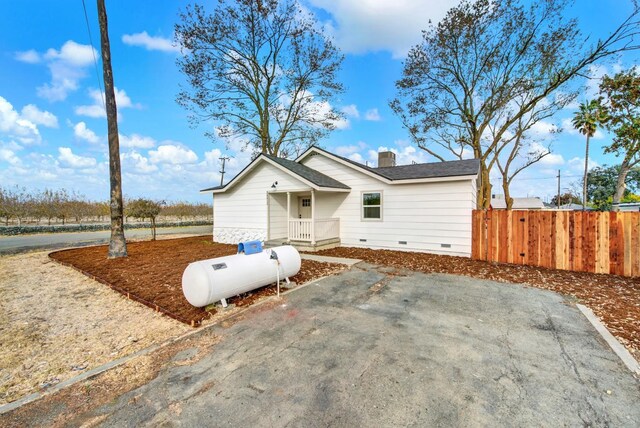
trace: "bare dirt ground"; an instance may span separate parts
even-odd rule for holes
[[[107,259],[108,247],[105,245],[64,250],[51,253],[50,257],[57,261],[71,266],[126,295],[192,326],[198,326],[202,321],[210,318],[216,314],[216,309],[197,308],[190,305],[184,297],[182,290],[182,274],[190,262],[235,254],[237,250],[237,246],[211,242],[209,235],[185,238],[135,242],[128,245],[128,258]],[[300,284],[343,270],[343,265],[303,260],[300,272],[290,279]],[[228,299],[228,302],[237,306],[247,306],[258,298],[277,294],[275,284]]]
[[[46,251],[0,258],[0,405],[80,374],[85,371],[190,330],[187,326],[122,297],[108,288],[69,268],[60,265],[50,260]]]
[[[517,283],[553,291],[575,297],[579,302],[592,309],[614,336],[633,354],[636,359],[640,361],[640,278],[631,278],[613,275],[566,271],[519,265],[494,263],[472,260],[468,258],[410,252],[342,247],[314,253],[320,255],[361,259],[370,263],[428,273],[444,273],[467,276],[503,282]]]
[[[5,404],[37,391],[45,391],[48,387],[81,374],[88,370],[193,330],[188,326],[127,298],[76,270],[62,265],[50,259],[46,251],[0,257],[0,404]],[[181,275],[188,262],[235,253],[235,247],[212,243],[209,237],[172,239],[168,236],[160,241],[128,242],[129,258],[125,260],[106,260],[106,246],[87,247],[60,252],[68,262],[74,260],[80,264],[80,268],[126,288],[127,283],[148,292],[144,297],[154,303],[173,302],[173,306],[196,314],[208,324],[235,314],[243,308],[276,293],[276,286],[270,286],[230,299],[236,308],[223,311],[198,309],[190,306],[183,297],[181,289]],[[300,284],[343,270],[342,265],[304,261],[301,270],[293,279]]]

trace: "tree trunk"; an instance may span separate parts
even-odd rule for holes
[[[588,167],[589,147],[589,143],[590,137],[587,133],[586,142],[585,165],[584,171],[583,182],[583,191],[582,206],[583,212],[586,208],[587,196],[587,189]]]
[[[151,217],[152,231],[152,240],[156,241],[156,220],[154,216],[152,219]]]
[[[108,34],[108,27],[106,10],[104,0],[97,0],[98,14],[101,36],[101,45],[106,105],[106,111],[108,126],[109,160],[110,178],[110,196],[111,230],[108,257],[112,258],[127,257],[127,251],[123,223],[123,209],[119,144],[117,121],[117,110],[114,89],[111,61],[110,44]]]
[[[489,176],[489,172],[481,159],[480,164],[480,171],[479,186],[477,194],[477,209],[484,210],[488,209],[491,199],[491,189],[492,189]]]
[[[510,195],[509,189],[509,185],[508,181],[504,175],[503,174],[502,184],[504,195],[506,207],[507,210],[511,210],[513,205],[513,199]]]
[[[629,165],[629,161],[625,158],[621,165],[619,174],[617,180],[616,186],[616,190],[613,197],[613,204],[612,211],[619,211],[619,205],[618,205],[624,196],[624,192],[626,187],[625,184],[626,178],[631,168]]]

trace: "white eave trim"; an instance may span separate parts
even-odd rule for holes
[[[428,183],[431,182],[454,181],[459,181],[472,180],[476,179],[478,175],[477,174],[473,175],[453,176],[439,177],[435,177],[415,179],[407,179],[395,180],[390,183],[396,185],[401,184]]]
[[[351,190],[349,189],[321,187],[309,181],[308,180],[265,156],[259,155],[255,160],[246,167],[241,173],[236,176],[225,186],[223,188],[210,190],[200,191],[200,193],[210,193],[214,194],[223,193],[232,187],[255,168],[261,161],[265,161],[285,173],[304,183],[312,189],[320,191],[349,192]]]

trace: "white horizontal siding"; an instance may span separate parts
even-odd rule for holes
[[[287,195],[278,193],[279,194],[270,194],[269,211],[270,220],[269,239],[286,238],[288,234],[287,209]]]
[[[330,196],[340,203],[329,216],[341,218],[341,243],[345,246],[352,246],[430,252],[444,254],[470,256],[471,248],[471,216],[475,203],[475,180],[465,180],[398,185],[390,185],[321,155],[304,158],[303,163],[351,187],[351,193],[340,195],[339,200],[336,194]],[[383,191],[382,221],[361,220],[361,191]],[[322,210],[320,201],[315,205]],[[442,244],[450,245],[450,248],[443,247]],[[398,243],[406,240],[406,245]]]
[[[349,194],[347,193],[319,192],[316,192],[315,197],[315,218],[331,218],[336,217],[336,212],[340,206],[344,203]]]

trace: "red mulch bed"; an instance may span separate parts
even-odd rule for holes
[[[443,273],[461,275],[497,281],[526,284],[530,286],[554,291],[563,294],[573,296],[581,303],[591,308],[607,327],[636,357],[640,357],[640,278],[633,278],[611,275],[548,269],[539,267],[483,262],[467,258],[421,253],[342,247],[320,251],[314,254],[338,257],[357,258],[373,264],[385,265],[428,273]]]
[[[131,242],[127,244],[128,258],[107,259],[108,246],[93,246],[53,252],[49,255],[53,260],[76,269],[123,294],[152,308],[185,323],[196,326],[216,313],[215,308],[209,311],[191,306],[183,296],[181,281],[183,271],[190,262],[235,254],[238,246],[214,243],[209,236],[196,237],[151,241]],[[291,280],[301,284],[343,270],[343,265],[302,260],[301,270]],[[245,306],[264,296],[276,295],[277,290],[274,284],[226,300],[237,306]]]

